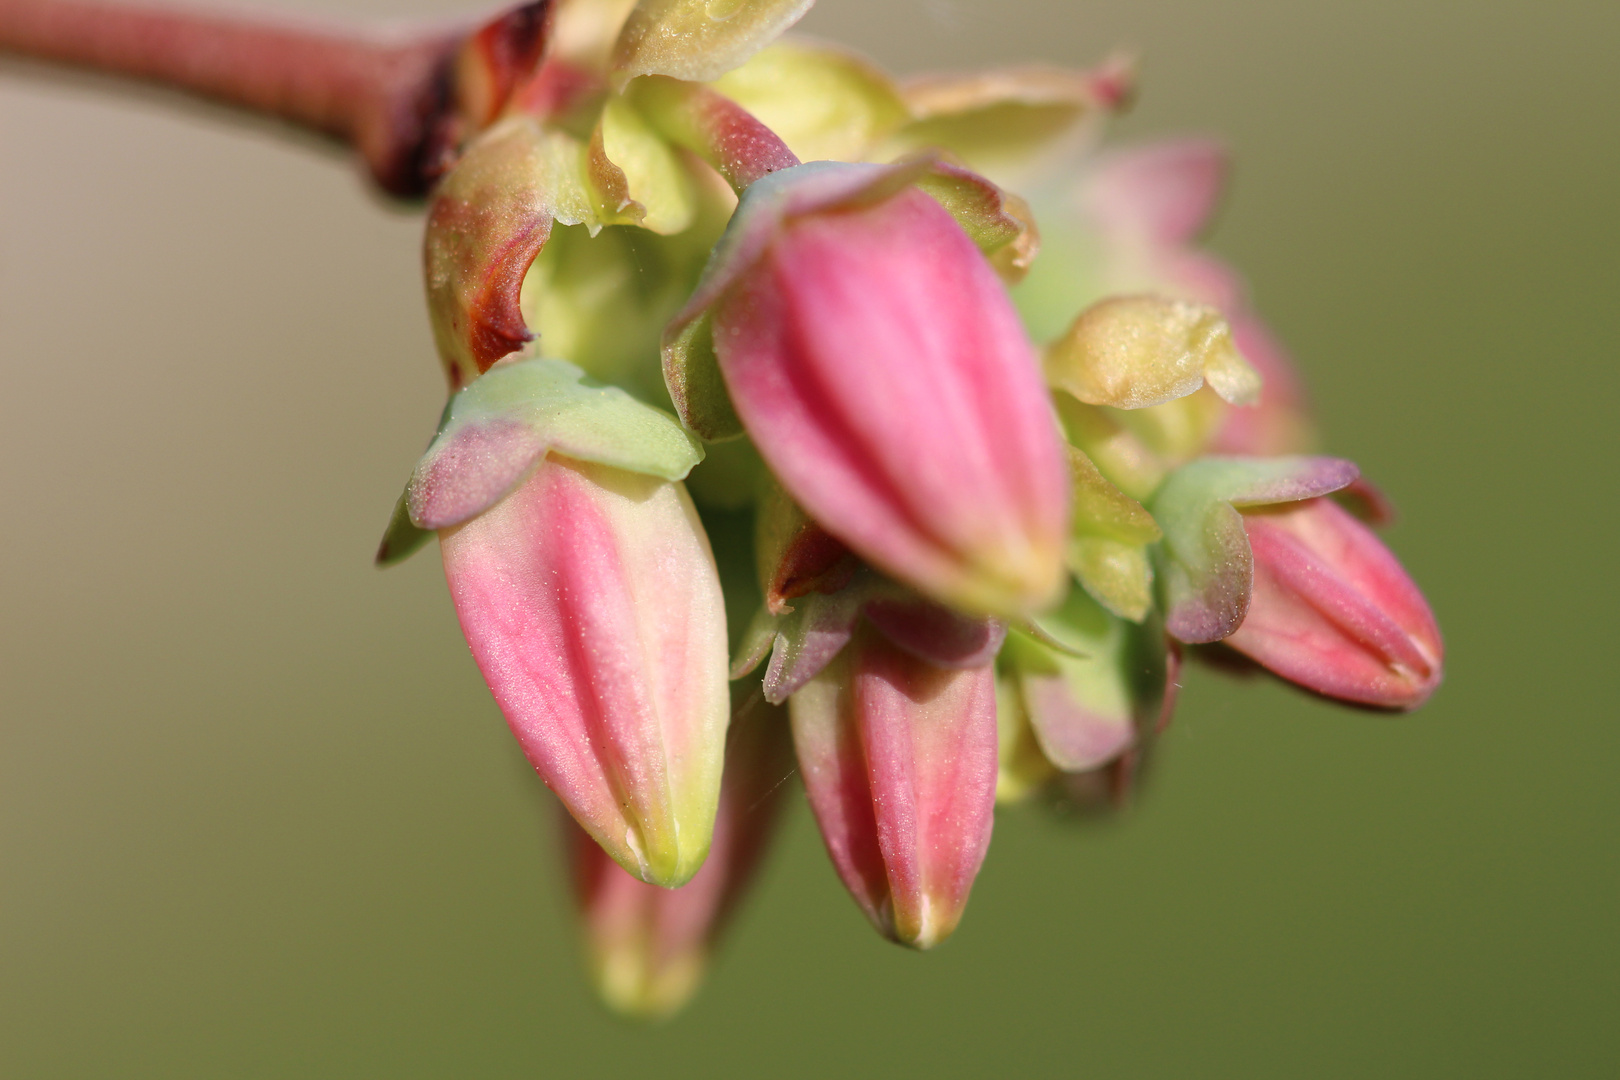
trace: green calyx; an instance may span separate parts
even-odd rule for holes
[[[1273,458],[1205,457],[1172,472],[1152,500],[1151,513],[1165,533],[1161,559],[1167,627],[1176,638],[1193,644],[1219,641],[1237,630],[1248,611],[1253,575],[1253,556],[1239,509],[1302,500],[1327,495],[1352,483],[1360,474],[1353,463],[1338,458],[1286,456]]]
[[[483,512],[513,490],[549,452],[671,481],[682,480],[704,456],[703,448],[668,413],[640,402],[621,389],[594,380],[572,364],[553,358],[504,361],[450,398],[437,434],[416,468],[386,537],[378,561],[394,563],[421,545],[421,531],[449,528]]]

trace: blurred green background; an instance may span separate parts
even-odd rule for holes
[[[1620,4],[1569,0],[1368,0],[1353,4],[1170,0],[822,0],[803,29],[857,45],[903,71],[1033,58],[1082,64],[1124,44],[1144,54],[1143,96],[1119,137],[1212,131],[1229,139],[1239,166],[1213,245],[1247,270],[1260,305],[1306,369],[1333,451],[1358,460],[1404,510],[1389,540],[1430,595],[1449,640],[1449,679],[1430,706],[1408,719],[1343,712],[1277,686],[1193,670],[1151,786],[1131,816],[1101,827],[1006,811],[961,933],[937,954],[915,956],[879,941],[840,889],[798,796],[782,842],[695,1005],[673,1024],[628,1026],[598,1008],[582,980],[547,804],[468,658],[432,553],[383,575],[369,561],[397,490],[432,428],[443,394],[420,295],[418,218],[372,199],[348,163],[227,118],[13,64],[0,67],[0,1069],[5,1077],[865,1076],[1583,1077],[1620,1075],[1620,725],[1615,724],[1614,607],[1620,255]],[[424,0],[278,5],[369,16],[454,11]]]

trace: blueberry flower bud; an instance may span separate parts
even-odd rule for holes
[[[998,741],[994,673],[990,665],[963,670],[943,670],[913,656],[864,627],[846,652],[792,696],[790,707],[795,744],[806,790],[835,869],[857,903],[881,933],[902,944],[925,950],[943,940],[957,926],[990,840],[997,778]]]
[[[438,530],[450,593],[474,657],[529,760],[588,833],[632,875],[671,886],[687,880],[703,861],[712,827],[727,717],[726,623],[717,570],[695,511],[680,480],[703,455],[670,416],[591,380],[569,363],[543,359],[501,362],[452,398],[433,443],[417,468],[382,549],[386,560],[402,558],[432,530]]]
[[[519,489],[470,522],[444,531],[441,543],[451,595],[475,659],[530,761],[583,827],[623,867],[644,881],[672,887],[690,879],[707,853],[718,791],[727,715],[724,609],[715,565],[694,510],[681,485],[606,467],[549,456]]]
[[[791,736],[784,710],[767,705],[756,691],[735,713],[727,739],[724,774],[709,857],[689,882],[672,890],[648,884],[628,874],[571,822],[568,830],[574,846],[574,881],[591,967],[600,993],[609,1005],[627,1014],[651,1017],[668,1015],[686,1002],[701,978],[712,946],[736,904],[751,883],[774,830],[793,765]]]
[[[904,171],[814,164],[778,172],[750,188],[692,303],[666,336],[666,360],[711,319],[712,349],[736,414],[782,485],[821,526],[879,569],[954,607],[991,614],[1019,614],[1048,606],[1061,596],[1068,498],[1063,449],[1032,349],[993,269],[950,214],[929,196],[908,187]],[[677,371],[670,388],[679,408],[692,409],[690,385]]]
[[[1225,642],[1283,677],[1324,695],[1377,707],[1411,710],[1426,701],[1442,678],[1443,644],[1429,605],[1398,561],[1370,530],[1329,499],[1318,498],[1290,505],[1244,511],[1243,524],[1254,556],[1253,591],[1246,618]]]
[[[1032,797],[1081,812],[1124,804],[1174,706],[1182,641],[1231,662],[1240,653],[1314,693],[1373,708],[1415,709],[1441,682],[1444,646],[1429,606],[1399,563],[1363,524],[1388,520],[1390,504],[1348,461],[1319,456],[1300,378],[1252,308],[1240,275],[1196,245],[1220,198],[1226,154],[1204,139],[1092,154],[1101,123],[1132,97],[1134,69],[1121,57],[1086,73],[1036,65],[896,80],[842,48],[775,40],[814,0],[534,0],[474,25],[389,37],[98,3],[0,0],[0,50],[132,76],[279,118],[352,144],[388,193],[430,197],[423,251],[428,317],[453,394],[386,530],[376,561],[397,563],[437,535],[452,599],[474,659],[528,759],[572,817],[577,893],[594,974],[608,1003],[629,1014],[664,1015],[683,1004],[768,838],[793,750],[835,871],[873,925],[895,941],[926,950],[955,930],[986,852],[996,803]]]

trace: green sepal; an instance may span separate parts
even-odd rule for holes
[[[754,672],[770,653],[775,643],[782,616],[773,614],[762,604],[756,610],[742,634],[734,651],[729,667],[729,677],[733,680],[739,680]]]
[[[711,311],[705,310],[665,339],[662,349],[665,383],[677,413],[689,429],[705,441],[717,443],[744,435],[744,428],[727,391],[713,344]]]
[[[620,96],[613,95],[605,102],[592,143],[618,171],[624,183],[626,196],[641,208],[640,220],[634,223],[655,233],[671,235],[683,232],[691,225],[698,211],[694,181],[673,148],[650,127],[645,119]]]
[[[740,641],[730,671],[733,680],[748,676],[769,656],[761,688],[767,701],[779,705],[827,666],[852,638],[863,605],[884,589],[884,584],[869,576],[834,594],[811,593],[799,599],[793,608],[775,616],[762,606]]]
[[[1122,57],[1107,61],[1099,69],[1083,72],[1036,65],[963,75],[919,76],[903,82],[901,95],[913,119],[876,152],[879,161],[923,149],[940,149],[966,162],[971,167],[1003,183],[1015,180],[1071,146],[1079,130],[1118,109],[1128,100],[1134,76],[1132,60]]]
[[[1161,530],[1144,507],[1108,481],[1084,452],[1071,446],[1069,452],[1073,517],[1066,562],[1087,592],[1113,614],[1140,623],[1153,605],[1153,573],[1147,547],[1161,538]]]
[[[512,491],[548,452],[674,481],[684,478],[703,457],[703,449],[670,414],[640,402],[621,389],[599,382],[565,361],[545,358],[504,362],[453,396],[434,440],[414,472],[407,490],[411,522],[423,529],[445,529],[477,515]]]
[[[523,115],[511,115],[481,134],[440,185],[429,214],[424,250],[429,310],[438,349],[455,386],[469,384],[494,363],[516,351],[533,337],[523,319],[519,298],[525,277],[556,225],[582,225],[594,236],[607,225],[641,225],[649,211],[632,196],[626,172],[610,159],[601,126],[586,139]],[[664,171],[642,139],[614,139],[645,187],[662,181]],[[668,225],[677,211],[659,204]]]
[[[623,26],[614,50],[613,65],[620,80],[651,73],[696,82],[712,80],[743,63],[800,19],[814,0],[640,0]]]
[[[1036,625],[1066,646],[1066,651],[1053,650],[1019,629],[1009,633],[1002,661],[1016,676],[1021,702],[1046,759],[1069,773],[1097,767],[1135,745],[1159,718],[1167,688],[1169,656],[1162,623],[1155,616],[1136,623],[1112,615],[1082,591],[1072,591],[1061,609],[1039,618]]]
[[[1020,197],[1005,191],[978,173],[948,161],[937,161],[917,182],[917,186],[936,200],[949,212],[1009,285],[1015,283],[1027,273],[1039,251],[1040,237],[1028,204]]]
[[[1204,390],[1160,405],[1131,410],[1084,404],[1062,389],[1053,389],[1052,398],[1068,440],[1085,452],[1107,479],[1131,497],[1146,504],[1172,469],[1198,458],[1218,430],[1228,407],[1213,391]]]
[[[1051,397],[1068,442],[1083,452],[1107,480],[1131,498],[1145,503],[1158,488],[1168,473],[1167,463],[1119,421],[1124,414],[1119,411],[1083,404],[1064,391],[1053,391]]]
[[[722,76],[713,86],[774,131],[802,161],[855,161],[869,158],[871,149],[896,132],[912,118],[896,86],[883,72],[856,55],[828,46],[800,41],[782,41],[765,48],[746,63]]]
[[[1238,629],[1247,613],[1252,588],[1253,556],[1239,509],[1295,501],[1327,495],[1352,483],[1360,473],[1353,463],[1338,458],[1289,456],[1272,458],[1205,457],[1172,471],[1152,501],[1150,510],[1164,533],[1161,561],[1167,628],[1177,638],[1190,644],[1222,640]]]
[[[1044,755],[1023,703],[1015,673],[998,665],[996,688],[998,743],[998,771],[995,797],[998,805],[1010,805],[1026,801],[1057,776],[1058,770]]]
[[[669,406],[660,359],[660,346],[665,325],[682,307],[697,281],[715,242],[722,233],[735,205],[730,193],[712,182],[695,188],[695,217],[685,232],[663,236],[648,228],[610,227],[593,234],[586,226],[556,227],[522,283],[521,314],[549,355],[566,358],[600,380],[618,385],[652,405]],[[644,225],[654,220],[653,198]]]
[[[1008,621],[1008,626],[1047,648],[1068,656],[1083,658],[1088,655],[1084,650],[1054,636],[1032,617]]]
[[[421,529],[409,519],[408,492],[402,492],[397,500],[388,525],[382,538],[375,556],[375,563],[380,569],[392,566],[404,561],[425,545],[434,534],[430,531]]]

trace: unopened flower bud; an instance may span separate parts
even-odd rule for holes
[[[1256,405],[1226,410],[1208,448],[1211,453],[1268,456],[1312,452],[1318,442],[1303,382],[1282,344],[1257,316],[1242,312],[1230,319],[1233,342],[1263,380]]]
[[[1061,595],[1068,497],[1062,445],[1031,346],[994,270],[948,212],[908,182],[904,170],[823,163],[776,172],[749,189],[690,307],[666,334],[666,359],[706,320],[712,320],[712,349],[737,416],[783,486],[822,527],[882,571],[945,603],[979,613],[1013,615],[1047,607]],[[692,391],[677,371],[670,386],[678,406],[691,410]]]
[[[1228,638],[1243,622],[1251,601],[1254,560],[1241,511],[1314,499],[1345,488],[1357,479],[1360,471],[1348,460],[1324,457],[1205,457],[1174,471],[1155,493],[1150,510],[1165,535],[1161,555],[1168,631],[1186,643],[1208,643]]]
[[[727,717],[726,624],[717,571],[695,510],[680,483],[551,455],[513,492],[477,517],[440,532],[446,574],[460,621],[475,658],[528,758],[588,833],[624,868],[644,881],[673,887],[692,877],[707,853],[718,793]]]
[[[1244,511],[1243,523],[1253,555],[1253,590],[1246,618],[1225,642],[1281,676],[1324,695],[1377,707],[1411,710],[1426,701],[1442,678],[1443,643],[1428,603],[1394,556],[1368,529],[1330,499],[1318,498],[1294,504]]]
[[[806,790],[833,864],[854,899],[881,933],[900,943],[924,950],[947,938],[958,923],[990,840],[997,776],[998,741],[994,677],[991,665],[963,670],[939,669],[905,652],[873,631],[863,629],[845,653],[792,696],[790,707],[796,749]]]
[[[754,876],[774,830],[793,765],[791,736],[785,710],[768,705],[756,691],[734,714],[726,743],[725,768],[710,855],[688,883],[672,890],[641,882],[617,865],[571,821],[568,830],[574,842],[574,883],[592,969],[600,992],[609,1005],[622,1012],[643,1017],[661,1017],[680,1009],[697,987],[714,941]]]

